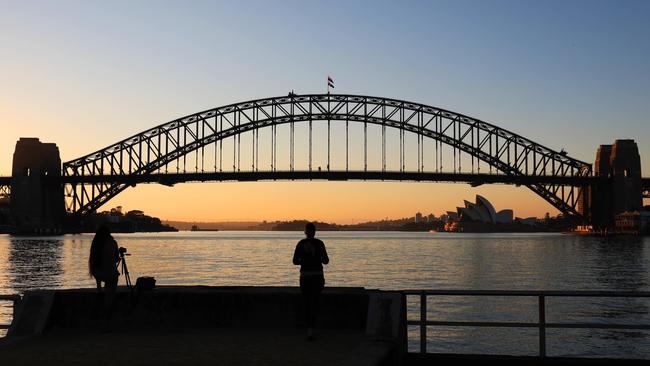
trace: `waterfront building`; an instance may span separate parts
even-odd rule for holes
[[[645,234],[650,233],[650,211],[626,211],[615,216],[615,231],[626,234]]]
[[[444,230],[448,231],[487,232],[497,230],[504,230],[504,225],[513,224],[513,210],[509,209],[501,210],[497,212],[489,200],[482,196],[476,194],[475,202],[464,200],[464,207],[457,207],[456,212],[447,210]]]
[[[446,220],[458,220],[459,217],[457,212],[453,211],[447,211],[446,214]]]
[[[475,202],[473,203],[466,200],[464,202],[464,207],[457,207],[457,213],[459,221],[472,222],[479,222],[488,224],[505,223],[512,223],[513,219],[513,210],[509,209],[505,209],[497,212],[494,207],[485,197],[476,194]]]
[[[423,215],[419,212],[417,212],[414,219],[415,223],[419,223],[423,221]]]

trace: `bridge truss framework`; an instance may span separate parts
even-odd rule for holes
[[[516,179],[526,177],[525,185],[566,215],[580,216],[579,203],[583,195],[584,181],[568,179],[568,183],[555,183],[545,177],[572,178],[590,177],[591,165],[539,144],[519,135],[489,123],[444,109],[406,101],[379,97],[337,94],[312,94],[261,99],[228,105],[189,115],[154,127],[85,156],[63,164],[63,179],[65,183],[67,211],[73,214],[86,214],[94,211],[134,182],[146,182],[157,173],[168,173],[175,162],[176,173],[187,173],[186,160],[189,154],[195,154],[195,173],[223,172],[223,141],[228,138],[234,138],[232,156],[234,173],[257,172],[282,172],[278,168],[278,141],[277,126],[289,124],[289,172],[295,172],[295,124],[305,122],[309,125],[309,157],[308,172],[316,171],[312,165],[313,124],[327,124],[327,162],[326,171],[330,171],[331,123],[345,123],[346,157],[345,172],[368,172],[368,124],[381,126],[382,152],[382,173],[387,174],[386,129],[393,128],[399,130],[399,173],[406,173],[406,132],[417,135],[417,173],[424,173],[424,158],[435,161],[434,173],[443,173],[443,147],[451,148],[453,156],[453,173],[461,173],[462,154],[470,158],[473,172],[475,165],[480,172],[481,162],[500,174]],[[253,133],[252,153],[253,159],[250,169],[241,170],[241,135],[247,132]],[[259,160],[259,130],[271,129],[270,168]],[[348,166],[350,142],[363,145],[364,160],[363,169],[353,170]],[[363,125],[363,141],[349,141],[349,124],[358,123]],[[214,152],[213,169],[204,170],[205,148],[212,145]],[[424,153],[424,139],[434,139],[436,150],[435,156]],[[90,177],[101,177],[101,181]],[[538,181],[529,177],[540,177]]]

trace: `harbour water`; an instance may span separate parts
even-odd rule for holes
[[[583,290],[650,291],[650,237],[602,238],[555,234],[472,234],[381,232],[319,232],[318,236],[325,241],[331,261],[326,267],[326,286],[351,286],[392,290],[417,289],[514,290]],[[133,279],[139,276],[155,276],[159,285],[298,286],[298,268],[291,263],[293,251],[302,234],[298,232],[180,232],[161,233],[115,234],[118,244],[128,249],[127,263]],[[94,282],[88,275],[87,260],[92,234],[51,237],[13,237],[0,234],[0,294],[21,293],[29,289],[94,287]],[[537,354],[537,329],[428,327],[428,351],[433,352],[532,355]],[[547,352],[549,356],[600,356],[650,359],[650,331],[632,330],[560,330],[547,330]],[[537,298],[489,298],[440,296],[430,298],[428,304],[428,320],[537,322]],[[650,299],[629,299],[548,298],[547,303],[547,322],[581,322],[650,324]],[[419,298],[408,298],[409,319],[419,319]],[[417,351],[419,330],[413,326],[409,331],[409,349]],[[7,303],[0,303],[0,324],[9,322],[11,310]]]

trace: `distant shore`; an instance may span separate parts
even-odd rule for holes
[[[413,232],[465,232],[484,233],[537,232],[560,232],[569,230],[564,227],[542,227],[519,224],[500,224],[492,226],[487,226],[460,231],[444,231],[444,222],[440,221],[426,222],[414,222],[410,220],[393,220],[395,221],[372,222],[353,224],[340,224],[314,221],[319,231],[390,231]],[[196,222],[166,221],[161,223],[177,228],[182,231],[302,231],[308,221],[302,220],[264,222]],[[198,230],[192,230],[192,228],[201,228]]]

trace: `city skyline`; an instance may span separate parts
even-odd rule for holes
[[[109,7],[81,2],[43,3],[39,13],[17,3],[7,4],[0,18],[0,36],[7,54],[0,62],[4,82],[0,92],[0,116],[4,131],[0,139],[0,175],[10,175],[12,150],[19,137],[39,137],[41,141],[57,143],[64,161],[71,160],[151,127],[203,109],[268,96],[325,91],[327,74],[335,79],[335,92],[388,96],[453,110],[503,127],[586,162],[593,162],[599,144],[611,144],[614,138],[635,138],[639,143],[643,172],[650,171],[647,121],[650,93],[650,48],[645,41],[650,32],[643,16],[650,6],[643,2],[610,3],[577,1],[530,4],[503,1],[489,6],[480,2],[422,4],[415,2],[407,10],[388,3],[327,6],[321,4],[283,3],[280,7],[252,1],[243,6],[202,3],[190,10],[173,1],[152,9],[144,4],[117,3]],[[440,213],[466,197],[481,194],[500,207],[511,207],[523,217],[558,213],[554,208],[524,187],[486,185],[474,188],[464,184],[364,182],[313,182],[287,182],[180,184],[172,188],[156,185],[138,185],[108,202],[108,206],[136,207],[166,220],[261,220],[308,218],[346,223],[407,216],[427,206]],[[401,25],[391,30],[384,26],[392,22]],[[219,22],[213,22],[210,14],[220,14]],[[367,17],[356,16],[362,8]],[[287,19],[269,22],[265,19]]]

